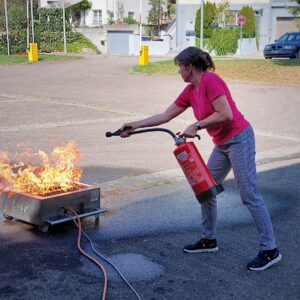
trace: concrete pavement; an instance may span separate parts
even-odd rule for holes
[[[299,223],[300,128],[297,121],[300,110],[299,95],[300,86],[277,86],[232,82],[228,83],[237,105],[254,126],[257,140],[257,154],[259,187],[265,198],[272,217],[279,247],[283,254],[283,260],[280,265],[261,273],[248,272],[245,268],[246,263],[256,255],[258,244],[256,232],[250,216],[240,202],[231,174],[225,183],[226,190],[219,198],[219,252],[215,254],[184,254],[181,247],[198,239],[199,233],[200,213],[198,205],[172,154],[173,141],[163,134],[146,134],[125,139],[105,138],[104,133],[119,128],[122,123],[161,111],[174,99],[184,86],[180,78],[131,74],[127,71],[136,61],[135,57],[112,57],[99,55],[73,61],[48,63],[0,66],[0,149],[13,153],[19,144],[26,144],[34,149],[50,150],[73,139],[84,153],[80,164],[84,170],[82,182],[100,186],[102,191],[102,205],[108,208],[108,212],[100,217],[100,225],[95,225],[92,217],[83,221],[84,228],[95,242],[95,246],[117,265],[139,293],[142,299],[297,299],[299,292],[299,264],[297,260]],[[103,279],[101,272],[79,255],[76,246],[76,229],[73,223],[50,229],[49,234],[43,234],[26,224],[8,221],[0,216],[0,299],[95,299],[100,297]],[[108,299],[134,299],[134,294],[106,263],[109,273]],[[193,121],[192,112],[187,112],[165,126],[175,131],[182,130]],[[202,139],[197,145],[204,158],[208,157],[213,145],[206,133],[202,133]]]

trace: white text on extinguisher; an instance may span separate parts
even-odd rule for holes
[[[177,155],[177,158],[184,173],[191,186],[194,186],[204,181],[205,180],[202,176],[192,156],[191,157],[191,153],[187,153],[185,150]]]

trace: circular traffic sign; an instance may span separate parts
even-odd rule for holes
[[[240,25],[244,25],[246,21],[246,20],[245,16],[241,15],[239,16],[238,17],[238,22]]]

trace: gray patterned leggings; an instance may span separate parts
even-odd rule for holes
[[[222,145],[215,146],[208,161],[208,167],[217,183],[221,183],[232,168],[241,198],[243,203],[249,210],[253,218],[259,234],[260,246],[260,250],[269,250],[276,247],[274,234],[270,216],[266,207],[262,196],[258,190],[256,184],[255,146],[255,140],[253,130],[251,126],[249,126],[239,134]],[[217,202],[215,196],[201,205],[202,217],[202,238],[213,239],[216,237],[217,212]]]

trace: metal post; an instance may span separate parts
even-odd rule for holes
[[[180,0],[176,0],[176,6],[175,10],[176,9],[175,13],[176,23],[176,48],[180,47],[179,46],[179,23],[178,25],[179,20],[178,15],[179,17],[179,8],[178,1]]]
[[[33,2],[34,1],[30,0],[31,8],[31,20],[32,34],[32,41],[34,44],[35,39],[34,41],[34,24],[33,9]]]
[[[141,51],[142,43],[142,0],[140,0],[140,13],[139,20],[140,18],[139,31],[140,39],[139,44],[139,48]]]
[[[242,55],[242,41],[243,37],[242,30],[243,25],[241,23],[240,25],[240,55]]]
[[[27,32],[26,36],[27,38],[26,42],[27,40],[26,45],[28,51],[29,47],[29,0],[26,0],[26,4],[27,18],[27,27],[26,34]]]
[[[64,44],[64,53],[67,54],[67,49],[66,38],[66,34],[65,19],[65,8],[64,4],[65,5],[64,1],[62,2],[63,16],[63,28]]]
[[[203,49],[203,27],[204,19],[203,21],[204,15],[204,0],[201,0],[201,12],[200,16],[201,14],[200,30],[200,48]]]
[[[7,0],[4,0],[5,16],[6,28],[7,44],[7,52],[9,56],[10,54],[10,50],[9,37],[8,22],[7,4]]]

